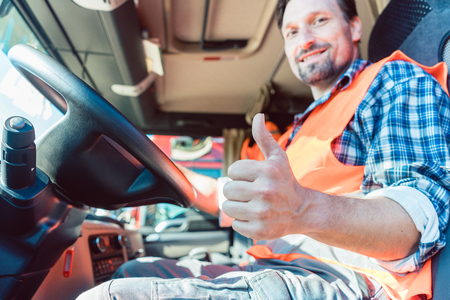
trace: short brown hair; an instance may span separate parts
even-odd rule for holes
[[[355,0],[336,0],[343,13],[345,19],[348,21],[352,20],[353,18],[357,16],[357,12],[356,7]],[[287,4],[290,0],[278,0],[277,6],[276,9],[276,14],[279,28],[283,27],[282,26],[283,18],[284,14]]]

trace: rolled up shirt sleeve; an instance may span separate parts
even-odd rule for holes
[[[416,189],[406,186],[396,186],[398,187],[393,187],[381,189],[374,191],[365,196],[366,199],[381,197],[389,198],[402,206],[409,215],[414,223],[417,229],[421,234],[420,246],[417,252],[405,258],[392,261],[375,260],[378,264],[391,271],[397,273],[406,273],[416,270],[421,261],[420,257],[425,256],[429,245],[436,243],[439,239],[440,235],[438,217],[436,211],[427,196]]]

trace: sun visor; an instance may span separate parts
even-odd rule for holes
[[[148,28],[153,35],[161,39],[163,48],[168,52],[186,55],[191,59],[212,60],[237,60],[253,54],[261,45],[273,18],[277,0],[229,0],[225,1],[209,0],[200,1],[196,0],[167,0],[161,6],[158,1],[139,1],[138,11],[142,24]],[[160,26],[162,16],[164,19],[165,27]]]

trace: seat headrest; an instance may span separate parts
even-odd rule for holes
[[[444,60],[449,67],[450,65],[450,46],[448,42],[450,34],[450,0],[391,0],[378,19],[372,31],[369,42],[369,60],[375,62],[390,55],[394,51],[398,49],[419,63],[430,66]]]

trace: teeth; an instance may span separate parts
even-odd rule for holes
[[[303,62],[309,60],[309,59],[318,55],[322,53],[320,52],[315,54],[314,54],[307,57],[303,59]]]

